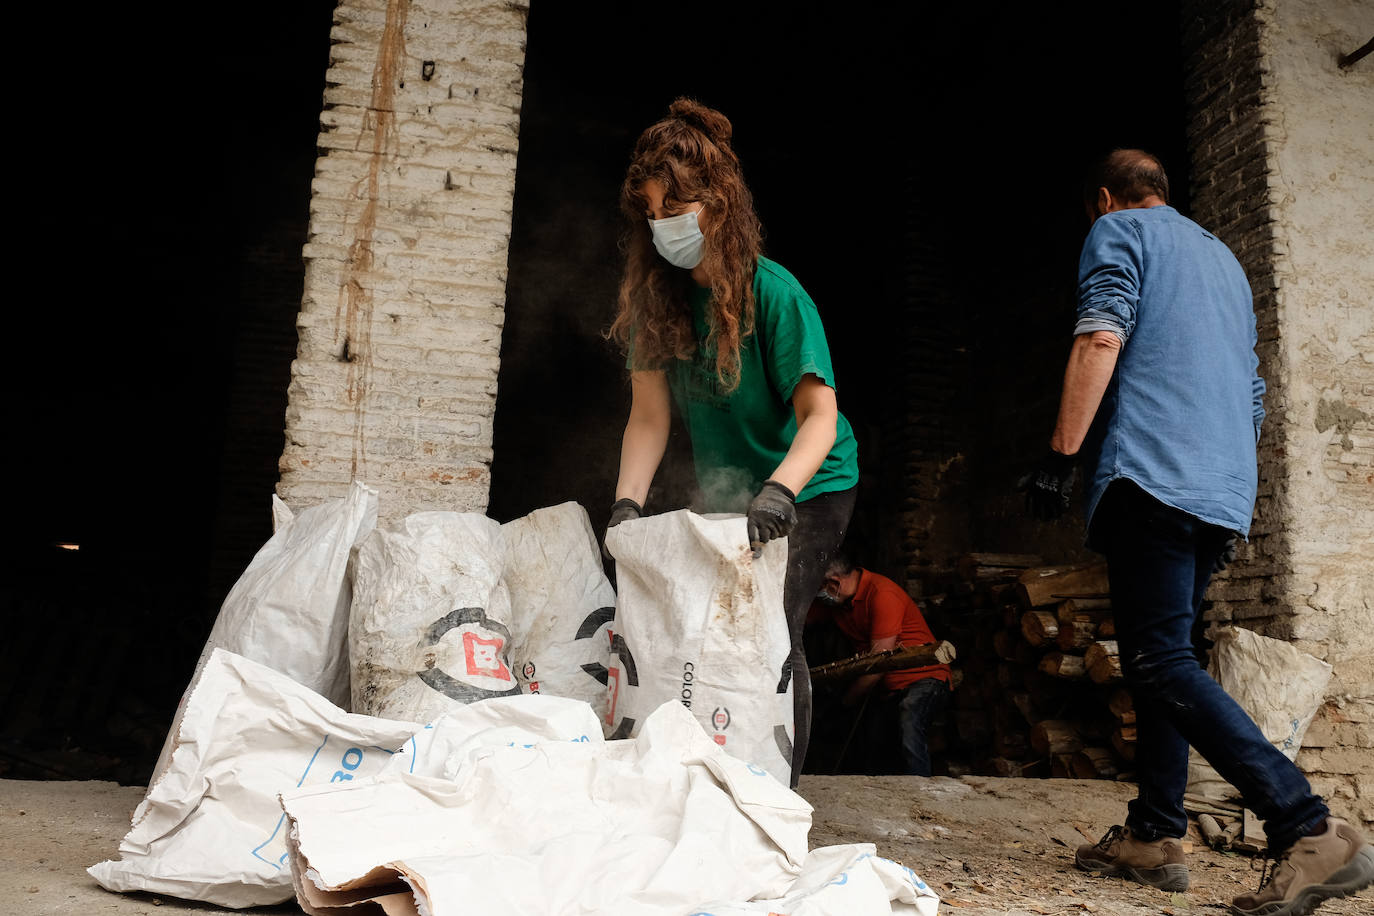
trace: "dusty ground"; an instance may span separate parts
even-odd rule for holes
[[[1073,870],[1071,844],[1082,842],[1081,829],[1095,838],[1121,816],[1132,787],[1112,782],[1026,779],[803,776],[801,792],[816,808],[812,845],[871,841],[881,854],[907,864],[942,895],[941,912],[963,916],[1036,916],[1091,913],[1112,916],[1221,914],[1224,902],[1257,883],[1248,858],[1218,854],[1196,843],[1189,861],[1193,885],[1187,893],[1171,894],[1114,880],[1092,878]],[[102,782],[0,782],[0,913],[16,916],[75,916],[231,912],[159,896],[110,894],[97,887],[83,869],[114,854],[143,789]],[[1367,890],[1357,898],[1329,902],[1317,911],[1322,916],[1352,916],[1374,912],[1374,892]],[[260,913],[300,913],[293,904],[253,911]]]

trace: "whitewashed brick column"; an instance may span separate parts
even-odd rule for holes
[[[1339,806],[1374,824],[1374,620],[1374,344],[1374,59],[1368,58],[1344,70],[1337,65],[1340,57],[1369,41],[1374,32],[1374,6],[1364,0],[1265,0],[1258,8],[1270,104],[1274,113],[1270,183],[1275,223],[1275,295],[1286,376],[1282,385],[1281,411],[1286,426],[1286,489],[1291,513],[1287,523],[1293,553],[1284,598],[1296,611],[1291,623],[1272,634],[1292,639],[1297,648],[1323,657],[1335,667],[1330,701],[1306,738],[1298,762]]]
[[[521,99],[527,0],[341,0],[336,10],[312,197],[297,359],[293,362],[278,494],[295,507],[342,495],[354,479],[379,488],[383,520],[423,509],[485,510],[487,499]]]
[[[1259,451],[1260,490],[1252,539],[1237,564],[1210,589],[1213,620],[1235,621],[1328,661],[1335,670],[1327,701],[1305,737],[1297,763],[1338,812],[1374,821],[1374,572],[1374,298],[1374,57],[1342,69],[1338,61],[1374,35],[1374,7],[1364,0],[1188,0],[1184,4],[1195,215],[1236,250],[1251,279],[1259,325],[1261,372],[1268,380],[1267,417]]]

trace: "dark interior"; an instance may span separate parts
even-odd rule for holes
[[[617,191],[635,136],[684,94],[725,111],[766,231],[766,252],[794,273],[818,303],[834,355],[840,404],[859,436],[862,479],[852,538],[857,560],[921,593],[925,581],[965,550],[1034,552],[1056,560],[1082,556],[1078,520],[1043,526],[1024,520],[1013,482],[1045,447],[1071,332],[1077,251],[1086,229],[1078,188],[1086,164],[1114,146],[1141,146],[1161,155],[1174,180],[1174,204],[1186,213],[1188,172],[1176,4],[1019,6],[753,3],[675,7],[535,1],[531,10],[489,514],[503,521],[570,498],[586,506],[598,530],[608,516],[629,392],[621,356],[601,334],[612,318],[619,269]],[[8,628],[0,654],[0,777],[145,780],[220,600],[267,536],[302,280],[301,262],[332,2],[288,4],[249,3],[212,22],[176,18],[180,47],[124,35],[141,53],[113,57],[105,33],[80,39],[72,51],[103,61],[109,100],[86,97],[66,108],[28,100],[20,112],[46,150],[21,181],[22,269],[41,279],[40,293],[15,297],[10,333],[39,354],[8,359],[7,483],[13,495],[0,604]],[[655,512],[689,503],[693,481],[688,446],[677,434],[650,501]],[[34,11],[33,29],[59,29],[56,12]]]

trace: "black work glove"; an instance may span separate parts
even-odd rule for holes
[[[747,513],[747,530],[750,543],[757,548],[775,538],[787,536],[796,523],[797,519],[794,493],[777,481],[769,480],[764,482],[759,492],[750,504]]]
[[[1025,507],[1028,514],[1040,520],[1058,519],[1069,506],[1076,456],[1065,455],[1051,449],[1035,468],[1018,481],[1017,490],[1025,494]]]
[[[1224,570],[1230,563],[1234,562],[1237,556],[1238,543],[1238,539],[1237,535],[1232,534],[1228,539],[1213,565],[1212,574],[1215,575]]]
[[[623,498],[616,501],[612,506],[610,518],[607,525],[607,531],[624,521],[642,517],[643,509],[637,502],[629,498]],[[615,560],[606,549],[603,536],[602,552],[607,559]]]

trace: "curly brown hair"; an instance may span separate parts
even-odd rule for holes
[[[692,285],[690,273],[671,266],[656,253],[645,215],[648,204],[642,189],[646,181],[654,178],[664,186],[666,204],[702,203],[711,215],[703,231],[705,238],[702,266],[711,290],[705,353],[715,355],[716,375],[724,391],[734,391],[739,385],[741,343],[754,329],[753,277],[762,248],[762,230],[737,157],[731,147],[732,125],[723,114],[692,99],[680,98],[671,103],[668,116],[649,127],[639,137],[621,190],[620,205],[628,224],[623,243],[627,261],[619,289],[617,314],[608,334],[631,353],[633,370],[661,369],[671,359],[690,359],[698,349],[687,298]]]

